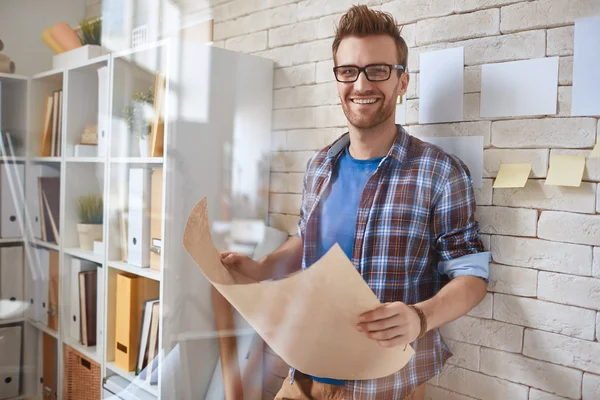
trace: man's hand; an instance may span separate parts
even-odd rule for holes
[[[219,253],[221,256],[221,261],[226,268],[230,268],[235,270],[243,275],[256,281],[260,281],[262,277],[261,276],[261,268],[260,264],[249,257],[245,255],[229,251]]]
[[[416,311],[412,309],[404,303],[400,302],[395,302],[391,303],[386,303],[375,309],[360,315],[358,319],[357,330],[361,332],[365,332],[368,337],[376,341],[383,347],[388,348],[412,343],[419,335],[421,327],[419,317]]]

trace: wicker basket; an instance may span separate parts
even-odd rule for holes
[[[65,391],[65,400],[101,400],[101,368],[97,363],[89,359],[69,346],[64,345],[65,357],[65,381],[64,385]]]

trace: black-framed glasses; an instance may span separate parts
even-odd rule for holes
[[[392,70],[396,69],[404,72],[404,66],[391,64],[370,64],[364,67],[360,67],[352,65],[345,65],[334,67],[333,71],[337,81],[339,82],[348,83],[355,82],[358,78],[361,72],[363,72],[368,80],[374,82],[386,81],[390,78]]]

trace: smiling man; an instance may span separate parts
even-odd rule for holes
[[[478,233],[478,224],[474,217],[475,201],[469,171],[461,160],[411,136],[395,122],[396,99],[405,93],[409,82],[406,70],[408,51],[392,16],[363,6],[354,6],[340,19],[333,44],[334,74],[342,107],[348,122],[348,132],[313,156],[308,163],[305,176],[298,234],[275,252],[256,262],[237,254],[223,253],[223,262],[258,280],[285,275],[300,268],[308,268],[337,243],[352,261],[357,270],[382,303],[379,308],[357,316],[356,329],[386,348],[411,344],[416,354],[404,368],[390,376],[375,380],[345,381],[307,375],[292,368],[275,399],[424,399],[424,383],[440,372],[451,354],[437,328],[466,314],[484,298],[487,288],[489,253],[484,251]]]

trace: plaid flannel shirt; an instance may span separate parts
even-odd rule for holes
[[[468,169],[457,157],[447,154],[437,147],[411,136],[399,125],[398,133],[392,147],[367,182],[361,196],[358,209],[352,258],[353,264],[382,303],[397,301],[413,304],[433,297],[449,279],[437,270],[438,261],[455,259],[462,256],[484,251],[478,235],[479,226],[474,218],[475,200]],[[452,354],[444,342],[438,330],[434,329],[412,343],[416,354],[405,367],[392,375],[380,379],[347,381],[345,386],[347,399],[386,399],[395,400],[404,398],[420,385],[439,373],[447,360]],[[327,147],[317,153],[309,160],[304,180],[303,198],[297,234],[304,240],[303,268],[307,268],[315,262],[319,223],[317,207],[322,193],[329,183],[335,162],[350,141],[347,132]],[[293,380],[294,369],[292,365],[291,374]]]

